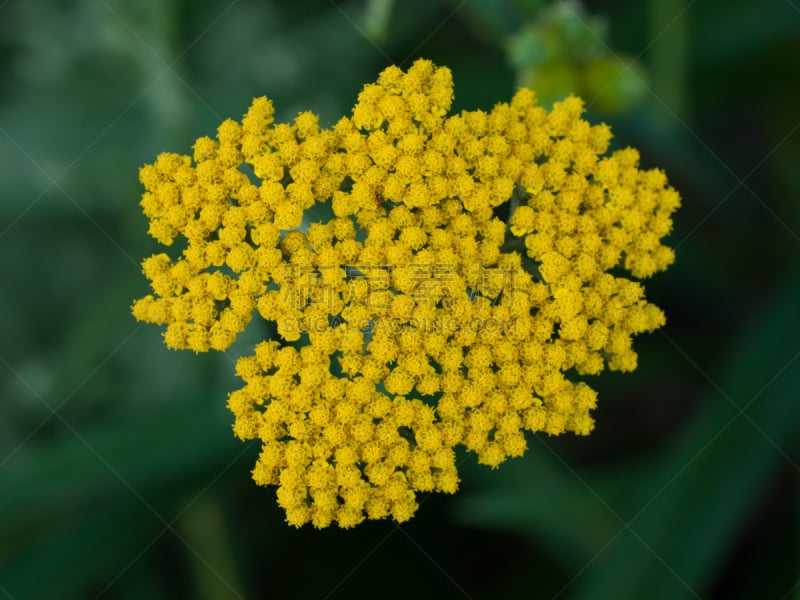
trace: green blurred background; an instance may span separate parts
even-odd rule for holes
[[[0,305],[0,597],[15,598],[572,598],[800,598],[800,151],[800,3],[787,0],[760,3],[735,0],[557,3],[532,0],[453,0],[266,2],[253,0],[139,1],[6,0],[0,4],[0,260],[3,279]],[[138,262],[156,250],[139,207],[138,168],[162,151],[184,152],[227,117],[240,118],[254,96],[270,95],[282,121],[310,108],[328,125],[349,111],[360,88],[390,62],[406,65],[421,55],[453,69],[457,108],[490,108],[522,83],[536,87],[546,103],[573,89],[587,99],[589,120],[613,125],[616,146],[638,146],[645,166],[662,166],[685,199],[671,238],[678,262],[647,284],[649,298],[667,312],[665,330],[637,339],[641,367],[631,375],[607,373],[590,382],[601,391],[596,430],[589,438],[530,436],[528,454],[493,472],[464,456],[462,489],[455,497],[426,497],[415,518],[400,528],[390,522],[367,522],[351,531],[288,528],[271,490],[254,486],[249,475],[259,448],[235,440],[224,398],[241,383],[233,376],[233,360],[263,334],[255,327],[225,355],[167,351],[155,326],[138,326],[128,311],[133,299],[148,292]]]

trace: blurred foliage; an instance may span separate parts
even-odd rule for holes
[[[508,60],[517,70],[517,84],[536,90],[538,101],[547,106],[572,94],[583,97],[592,108],[602,113],[618,113],[630,109],[643,99],[647,85],[644,70],[637,58],[616,54],[609,46],[606,20],[589,16],[578,3],[556,2],[541,9],[537,18],[509,37],[507,42]]]
[[[0,4],[0,258],[4,280],[0,312],[0,595],[12,598],[162,598],[349,597],[370,589],[384,597],[569,598],[800,598],[800,450],[796,433],[800,424],[800,204],[799,80],[800,10],[789,0],[758,4],[741,0],[555,3],[542,0],[330,1],[287,3],[242,0],[175,2],[103,0],[9,0]],[[419,55],[450,66],[455,74],[456,108],[487,108],[510,97],[516,83],[532,84],[546,103],[570,91],[586,97],[590,121],[608,120],[616,134],[615,145],[640,147],[644,166],[662,165],[685,199],[673,236],[679,261],[648,284],[649,297],[669,315],[665,332],[637,339],[641,367],[632,375],[605,374],[593,382],[601,391],[596,431],[586,439],[530,436],[527,456],[490,471],[464,455],[462,491],[454,497],[431,496],[409,524],[367,523],[350,532],[287,529],[272,490],[257,488],[248,477],[258,450],[234,440],[224,397],[237,386],[230,362],[270,331],[264,323],[227,353],[198,356],[166,351],[155,328],[138,327],[128,312],[131,300],[146,291],[138,260],[156,250],[138,206],[137,168],[164,150],[186,152],[197,136],[211,134],[223,118],[241,115],[255,95],[270,95],[283,121],[308,108],[328,124],[349,110],[360,88],[390,62],[406,65]]]

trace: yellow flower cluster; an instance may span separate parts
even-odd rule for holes
[[[280,341],[265,341],[237,363],[237,373],[247,384],[228,398],[238,437],[264,442],[253,476],[258,484],[275,486],[289,524],[352,527],[367,518],[406,521],[416,512],[418,492],[455,492],[459,484],[454,448],[461,444],[491,468],[526,451],[525,431],[590,433],[597,394],[578,377],[610,369],[628,371],[637,367],[630,337],[663,325],[663,312],[645,300],[640,280],[670,265],[674,253],[660,243],[681,200],[660,170],[639,170],[636,150],[625,149],[606,156],[611,130],[582,121],[582,102],[574,96],[546,111],[526,88],[488,113],[479,110],[448,116],[453,94],[451,71],[420,59],[406,72],[391,66],[361,92],[351,116],[324,130],[313,113],[301,113],[292,124],[273,124],[273,105],[265,98],[256,99],[240,124],[228,119],[219,128],[216,140],[201,137],[194,146],[194,157],[165,154],[141,170],[144,212],[150,220],[150,234],[167,246],[180,237],[187,244],[178,260],[161,253],[143,262],[154,293],[133,304],[136,319],[166,325],[165,342],[171,349],[225,350],[248,324],[254,311],[277,325]],[[334,214],[327,222],[308,222],[309,208],[323,205]]]

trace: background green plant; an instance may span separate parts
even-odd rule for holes
[[[759,4],[737,0],[559,3],[530,0],[275,2],[198,0],[194,2],[9,0],[0,3],[0,255],[3,276],[0,315],[0,598],[158,598],[353,597],[366,590],[381,597],[567,598],[800,598],[799,428],[800,422],[800,203],[800,79],[800,5],[788,0]],[[264,332],[252,331],[227,354],[194,355],[165,350],[156,327],[139,327],[128,312],[131,301],[147,291],[137,262],[155,250],[139,207],[138,168],[164,150],[183,152],[227,116],[240,117],[254,96],[269,94],[282,121],[311,108],[327,125],[349,110],[361,86],[390,62],[406,64],[420,55],[453,68],[457,109],[483,107],[509,99],[517,82],[535,86],[546,103],[572,88],[587,99],[590,120],[611,123],[617,144],[641,148],[644,166],[663,166],[685,199],[672,238],[678,263],[648,283],[648,296],[669,315],[664,331],[637,339],[641,367],[632,375],[605,374],[593,383],[601,390],[596,432],[587,438],[530,436],[528,454],[492,472],[464,456],[462,491],[455,497],[431,496],[407,525],[367,522],[353,531],[288,529],[269,489],[258,488],[248,478],[258,450],[233,438],[225,395],[237,386],[231,362]]]

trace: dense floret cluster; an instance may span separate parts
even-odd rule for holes
[[[187,245],[177,261],[162,253],[143,261],[153,292],[133,305],[136,319],[166,326],[165,342],[171,349],[227,350],[255,313],[276,324],[279,339],[258,343],[254,355],[239,359],[236,370],[246,385],[228,397],[238,437],[264,442],[253,476],[258,484],[278,486],[278,500],[291,524],[355,526],[365,518],[407,520],[416,512],[418,492],[455,492],[459,483],[454,450],[460,444],[492,468],[526,451],[525,431],[590,433],[596,394],[581,378],[606,368],[628,371],[637,367],[631,336],[662,326],[663,312],[645,300],[641,279],[667,267],[675,256],[662,242],[681,199],[660,170],[639,170],[637,151],[627,148],[607,156],[610,128],[582,120],[583,103],[573,96],[545,111],[526,88],[487,113],[479,110],[448,116],[453,94],[451,71],[420,59],[407,72],[391,66],[361,92],[351,115],[325,130],[311,112],[298,115],[293,124],[274,124],[271,101],[257,98],[241,122],[225,120],[214,139],[199,138],[192,157],[166,153],[142,169],[143,207],[153,236],[165,246],[182,237]],[[310,208],[328,207],[331,219],[312,223]]]

